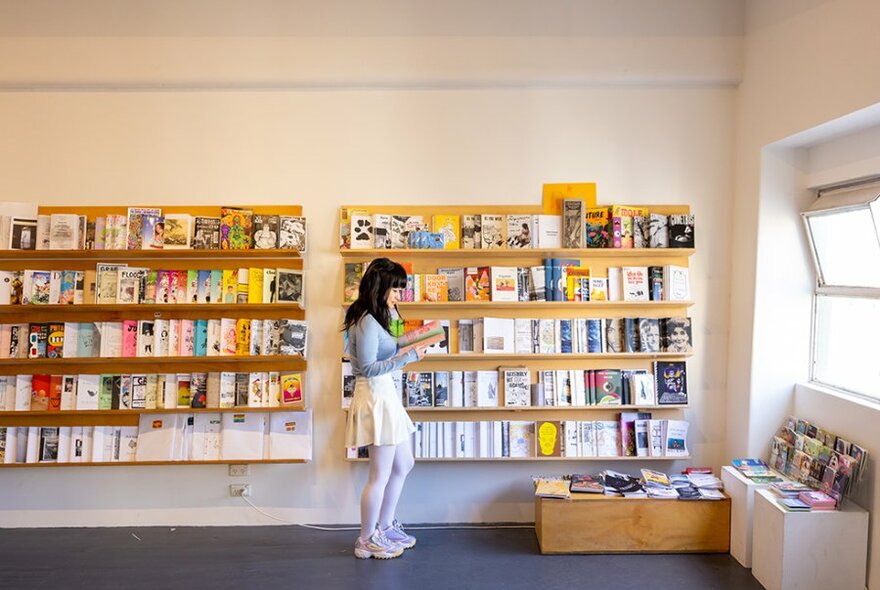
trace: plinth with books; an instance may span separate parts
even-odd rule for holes
[[[541,552],[547,554],[584,553],[725,553],[729,551],[730,498],[721,491],[721,482],[707,469],[689,468],[687,474],[668,476],[662,472],[641,469],[643,480],[607,469],[597,476],[578,474],[571,475],[571,482],[559,487],[564,493],[550,494],[542,493],[542,489],[553,489],[553,481],[536,481],[535,514],[535,528]]]

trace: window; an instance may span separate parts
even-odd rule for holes
[[[880,401],[880,182],[875,180],[821,191],[815,204],[803,214],[817,275],[817,285],[815,289],[811,378],[814,382]]]

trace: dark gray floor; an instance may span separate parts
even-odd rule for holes
[[[324,532],[284,526],[276,527],[55,529],[24,529],[0,530],[0,588],[22,590],[38,588],[156,590],[224,588],[386,590],[401,588],[418,590],[488,588],[539,590],[588,588],[605,590],[760,589],[758,582],[729,555],[540,556],[532,530],[499,530],[413,531],[418,537],[418,546],[394,561],[358,560],[351,555],[355,532]]]

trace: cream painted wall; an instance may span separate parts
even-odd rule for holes
[[[809,297],[813,276],[797,214],[811,199],[808,187],[878,172],[875,128],[880,120],[880,82],[874,57],[880,47],[880,40],[869,23],[880,17],[880,6],[875,2],[852,0],[780,1],[748,3],[743,81],[738,90],[737,158],[734,215],[743,231],[738,233],[742,241],[733,248],[731,273],[743,286],[731,297],[731,331],[728,376],[727,449],[729,456],[765,456],[770,438],[788,412],[813,419],[835,431],[848,434],[869,446],[877,439],[871,425],[875,423],[876,411],[808,387],[793,386],[808,375],[809,351],[805,343],[810,321]],[[880,558],[880,531],[871,525],[867,587],[877,589]],[[876,471],[872,469],[854,499],[871,510],[876,504]]]
[[[694,424],[690,438],[696,462],[718,465],[722,455],[728,290],[734,86],[741,75],[743,3],[719,0],[530,1],[333,0],[318,3],[305,0],[89,0],[67,4],[38,0],[0,4],[0,71],[0,199],[28,199],[44,203],[302,203],[310,220],[309,315],[312,327],[309,391],[316,417],[315,462],[304,466],[256,466],[250,478],[256,503],[287,519],[314,522],[354,522],[358,519],[357,496],[366,469],[341,461],[343,414],[339,408],[338,337],[341,261],[334,249],[337,207],[351,203],[538,203],[542,182],[595,179],[603,201],[690,203],[699,221],[698,253],[692,260],[692,282],[699,305],[693,310],[701,352],[690,365],[695,405],[685,414]],[[0,471],[0,526],[272,523],[224,494],[229,480],[223,467],[150,468]],[[532,520],[530,474],[576,470],[577,464],[462,464],[419,464],[403,495],[401,515],[408,522]]]
[[[737,84],[741,71],[741,36],[744,14],[742,0],[541,0],[443,0],[218,0],[80,0],[74,3],[33,0],[27,3],[0,2],[0,75],[0,88],[263,88],[466,87],[639,85],[679,83],[697,85]]]
[[[730,273],[739,285],[731,296],[731,334],[728,363],[727,446],[728,456],[752,456],[761,454],[781,417],[780,413],[792,403],[792,385],[804,372],[791,363],[776,363],[775,342],[779,342],[765,321],[779,306],[774,299],[761,296],[775,282],[774,275],[788,272],[785,259],[773,255],[773,234],[780,203],[772,194],[763,192],[765,147],[784,139],[880,101],[880,82],[874,57],[880,49],[880,39],[872,25],[880,15],[880,4],[870,0],[756,0],[747,2],[743,79],[738,89],[737,137],[734,210],[737,228]],[[792,254],[800,261],[801,249]]]
[[[252,466],[253,501],[280,517],[302,522],[354,522],[358,519],[357,493],[366,476],[365,466],[341,461],[343,414],[339,407],[338,375],[341,258],[334,251],[337,208],[345,203],[538,203],[543,181],[596,180],[602,202],[689,202],[698,219],[698,253],[692,260],[692,284],[698,304],[693,309],[699,353],[690,364],[694,404],[685,414],[693,424],[690,438],[695,464],[721,464],[723,439],[729,278],[725,271],[729,258],[734,91],[727,89],[658,89],[273,92],[156,92],[0,93],[0,163],[0,200],[32,200],[44,203],[302,203],[310,221],[308,314],[312,327],[308,381],[310,406],[315,410],[315,462],[305,466]],[[240,502],[226,497],[226,468],[209,466],[1,471],[0,522],[3,526],[272,523]],[[604,468],[603,464],[418,464],[402,496],[401,517],[410,522],[529,521],[533,519],[530,474]]]

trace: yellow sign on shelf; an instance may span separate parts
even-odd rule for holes
[[[542,203],[544,213],[562,215],[562,201],[566,199],[582,199],[585,203],[585,208],[595,208],[597,202],[596,191],[596,183],[554,183],[543,185],[543,194]]]

